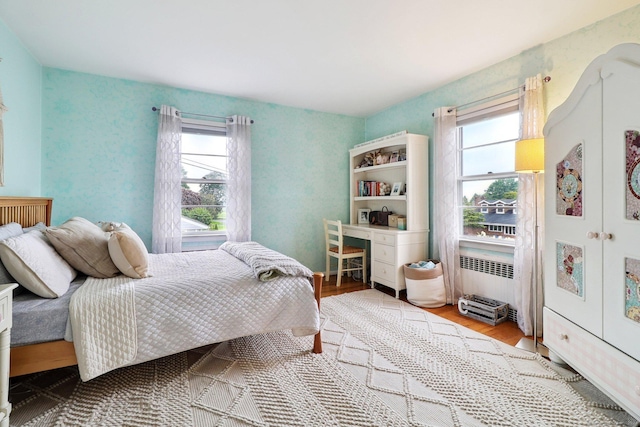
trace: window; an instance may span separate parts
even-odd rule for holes
[[[226,212],[227,148],[226,125],[219,123],[183,118],[181,155],[182,175],[182,219],[183,251],[211,249],[215,249],[226,240]]]
[[[457,112],[458,147],[460,167],[458,182],[462,223],[461,237],[480,240],[499,239],[513,241],[515,233],[517,189],[517,175],[515,171],[515,144],[518,139],[520,119],[517,94],[477,107]]]

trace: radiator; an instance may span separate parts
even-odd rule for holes
[[[515,293],[514,295],[515,284],[513,278],[513,264],[506,263],[500,261],[461,255],[460,260],[462,286],[464,294],[473,294],[486,297],[508,303],[509,305],[509,311],[508,318],[513,321],[516,321],[517,312],[515,309]]]

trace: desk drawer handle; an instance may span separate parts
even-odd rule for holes
[[[563,333],[561,333],[559,334],[559,338],[562,342],[564,340],[568,340],[568,335]]]

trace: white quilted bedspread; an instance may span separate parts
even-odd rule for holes
[[[316,334],[319,329],[319,315],[309,278],[284,276],[272,281],[259,281],[247,265],[225,251],[209,251],[172,254],[150,254],[149,260],[152,277],[141,279],[130,279],[120,276],[109,279],[89,279],[73,294],[70,306],[70,319],[81,378],[86,381],[118,367],[139,363],[209,344],[244,336],[279,330],[290,329],[296,336]]]

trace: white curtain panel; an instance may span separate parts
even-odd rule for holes
[[[182,238],[181,225],[181,181],[182,177],[181,160],[181,144],[182,122],[179,111],[173,107],[162,105],[159,115],[159,120],[157,144],[155,172],[154,199],[152,237],[152,253],[172,253],[181,251]]]
[[[542,324],[543,289],[542,280],[542,237],[544,233],[544,198],[543,179],[538,177],[537,217],[538,227],[538,252],[537,281],[533,277],[533,265],[535,261],[534,249],[536,236],[535,231],[534,186],[534,174],[519,174],[518,201],[518,210],[515,241],[514,258],[515,301],[518,312],[517,319],[519,327],[525,335],[533,335],[534,310],[537,310],[537,332],[540,337],[543,331]],[[544,123],[544,104],[543,85],[541,75],[526,79],[524,92],[521,98],[521,139],[542,138]],[[533,304],[533,295],[537,290],[537,308]]]
[[[251,241],[251,121],[249,117],[234,115],[227,120],[227,135],[228,173],[226,201],[227,218],[226,222],[227,236],[228,241]]]
[[[446,302],[453,305],[462,294],[462,287],[459,260],[459,234],[460,224],[459,199],[457,178],[458,174],[458,154],[456,136],[456,110],[451,107],[443,107],[435,110],[434,115],[435,127],[434,131],[435,155],[435,192],[434,199],[435,211],[433,239],[435,243],[434,257],[441,261],[443,269],[443,276],[446,292]]]

